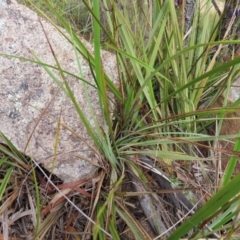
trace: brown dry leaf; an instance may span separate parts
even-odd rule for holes
[[[89,180],[83,179],[76,181],[62,184],[58,186],[59,189],[72,188],[70,189],[75,190],[79,193],[87,197],[92,197],[92,195],[86,191],[80,188],[79,186],[82,185],[87,184],[85,183],[89,182]]]
[[[37,171],[35,172],[40,184],[39,184],[41,188],[46,188],[47,184],[47,182],[44,177],[43,174]]]
[[[76,231],[76,229],[74,227],[70,226],[65,230],[70,233],[75,233]],[[73,235],[76,240],[80,240],[80,237],[76,234]],[[67,239],[67,238],[66,237],[66,239]]]
[[[7,199],[1,206],[0,211],[0,215],[2,215],[5,210],[10,207],[11,207],[12,204],[14,200],[18,197],[19,193],[19,192],[21,189],[22,183],[18,186],[17,186],[15,190],[10,197],[10,198]]]
[[[78,215],[78,213],[75,213],[71,215],[68,219],[66,225],[66,229],[65,227],[66,232],[70,232],[70,233],[73,232],[73,233],[77,231],[76,230],[75,228],[71,226],[73,220],[75,220]],[[66,233],[64,235],[64,240],[67,240],[68,234]],[[77,235],[77,238],[75,237],[77,239],[81,240],[80,239]]]
[[[52,200],[49,202],[49,206],[50,205],[54,206],[57,201],[62,198],[63,198],[63,195],[68,195],[72,190],[71,188],[68,188],[61,190],[61,192],[56,193]]]
[[[56,197],[55,195],[54,197],[50,203],[45,207],[42,209],[41,213],[41,217],[43,218],[54,208],[63,202],[67,200],[62,196],[62,193],[61,196],[59,192],[58,194],[55,194],[59,196]],[[71,189],[65,189],[68,190],[70,193],[71,191]]]
[[[81,180],[66,183],[58,185],[59,190],[60,189],[64,189],[69,188],[73,189],[78,186],[82,185],[88,182],[86,179],[79,179]]]
[[[78,187],[76,187],[75,190],[79,193],[87,197],[91,198],[92,196],[92,195],[83,189]]]
[[[75,213],[71,214],[71,215],[68,219],[66,225],[66,229],[70,226],[72,222],[78,215],[78,213]]]

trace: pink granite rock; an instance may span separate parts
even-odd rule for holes
[[[20,151],[33,158],[49,170],[65,181],[72,181],[89,176],[98,168],[93,164],[98,164],[96,154],[92,149],[93,143],[81,121],[72,103],[64,91],[60,90],[58,84],[53,80],[42,66],[15,58],[0,56],[0,131],[6,135]],[[45,63],[56,66],[56,64],[45,36],[38,17],[36,13],[24,6],[16,3],[14,0],[0,0],[0,53],[10,54],[27,58],[34,59],[32,52]],[[72,46],[50,23],[45,20],[41,19],[41,21],[62,68],[76,75],[80,75],[77,65],[76,57]],[[101,122],[101,116],[96,89],[84,83],[75,77],[65,74],[67,80],[72,90],[79,105],[94,129],[94,122],[92,118],[90,107],[87,103],[88,94],[95,114],[98,121]],[[113,82],[117,83],[117,77],[115,56],[108,52],[102,50],[102,58],[105,71]],[[87,82],[94,84],[94,82],[88,63],[79,55],[82,73]],[[50,69],[61,83],[62,80],[58,71]],[[58,122],[60,122],[60,130],[59,139],[57,142],[57,137]],[[91,44],[83,40],[91,52],[93,51]],[[57,156],[54,154],[57,143]]]

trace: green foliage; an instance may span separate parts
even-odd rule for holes
[[[198,111],[199,106],[208,98],[215,100],[222,91],[220,87],[222,83],[229,85],[238,75],[240,57],[221,64],[217,60],[222,46],[229,44],[240,44],[235,40],[223,40],[215,41],[218,33],[216,25],[218,20],[209,10],[212,1],[207,1],[205,9],[201,10],[200,1],[197,2],[192,25],[190,32],[184,33],[184,18],[180,9],[175,8],[174,1],[149,1],[146,5],[145,1],[131,1],[131,7],[127,1],[104,0],[100,2],[96,0],[89,2],[83,1],[91,20],[91,27],[93,35],[94,51],[92,56],[65,17],[63,9],[55,8],[57,2],[43,3],[51,12],[50,17],[38,8],[39,13],[50,20],[74,47],[76,55],[81,54],[89,63],[93,72],[97,90],[103,119],[103,125],[99,125],[93,112],[94,125],[90,124],[77,102],[65,76],[70,73],[62,69],[57,59],[55,68],[61,73],[63,83],[52,74],[51,70],[52,66],[48,66],[35,56],[36,62],[42,66],[72,101],[78,114],[94,143],[96,150],[101,152],[104,161],[109,167],[108,177],[109,185],[108,192],[103,188],[98,196],[101,200],[93,210],[97,222],[94,228],[94,239],[107,239],[106,235],[102,230],[109,231],[114,239],[119,239],[117,222],[117,218],[122,218],[137,240],[150,238],[127,207],[116,197],[116,192],[121,192],[121,186],[125,177],[127,167],[131,166],[136,176],[140,177],[141,167],[132,160],[134,156],[143,155],[158,159],[171,166],[174,160],[197,161],[206,160],[199,156],[194,146],[200,142],[215,140],[215,136],[209,137],[203,124],[208,125],[214,121],[213,112],[209,109]],[[237,159],[233,157],[217,193],[201,208],[175,230],[168,239],[178,239],[194,230],[193,237],[207,236],[211,231],[219,231],[229,220],[237,220],[239,197],[239,175],[231,180]],[[102,47],[109,49],[116,55],[118,62],[119,86],[115,86],[105,73],[102,65],[100,51]],[[214,110],[223,120],[226,112],[234,111],[234,109],[223,108]],[[2,195],[12,171],[8,170],[0,190]],[[110,113],[110,101],[116,101],[117,110],[112,117]],[[227,227],[226,231],[230,234],[239,225]],[[201,231],[207,222],[211,226],[209,231]],[[219,136],[217,140],[230,139],[234,136]],[[67,35],[59,28],[56,23],[64,27],[68,31]],[[239,152],[239,138],[234,150]],[[103,43],[100,34],[104,33],[106,38]],[[109,99],[109,92],[113,93],[115,99]],[[101,16],[105,15],[105,20],[102,25]],[[219,46],[220,51],[214,51],[215,46]],[[88,84],[80,75],[80,80]],[[11,156],[17,158],[13,153],[7,153]],[[88,99],[87,104],[92,107],[91,103]],[[147,179],[143,175],[142,182]],[[13,146],[8,142],[15,152]],[[79,73],[81,68],[79,63]]]
[[[215,216],[216,218],[216,213],[222,213],[232,205],[230,204],[239,203],[239,195],[238,197],[239,191],[238,186],[240,182],[240,175],[237,176],[225,186],[209,200],[209,201],[184,223],[168,238],[169,240],[178,239],[182,237],[195,227],[198,230],[194,234],[194,239],[198,239],[202,236],[207,236],[212,232],[208,233],[203,231],[203,226],[210,222]],[[235,205],[235,209],[231,209],[231,211],[234,211],[233,214],[235,217],[239,209]],[[226,224],[223,221],[222,224]],[[228,217],[228,221],[230,220]]]

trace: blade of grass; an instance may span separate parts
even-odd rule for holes
[[[109,110],[108,96],[106,86],[106,80],[104,76],[100,52],[100,24],[99,26],[100,18],[99,2],[98,0],[94,0],[93,3],[93,12],[95,16],[94,20],[93,21],[94,43],[94,50],[95,64],[96,78],[98,89],[98,94],[100,106],[102,110],[102,113],[109,127],[110,134],[112,135],[112,125],[111,116]]]
[[[135,239],[142,240],[150,240],[151,238],[148,234],[140,225],[137,221],[131,214],[123,205],[119,203],[120,207],[116,207],[116,211],[119,215],[125,222],[128,226],[133,234],[135,238]]]
[[[10,178],[13,170],[14,168],[13,166],[11,167],[5,172],[4,177],[1,181],[0,188],[0,200],[2,200],[2,198],[5,193],[6,188],[9,183]]]
[[[229,202],[232,198],[236,198],[237,197],[239,193],[240,175],[239,175],[229,182],[222,188],[206,203],[192,216],[179,227],[168,239],[168,240],[172,240],[179,239],[190,231],[191,229],[199,227],[201,223],[205,223],[206,224],[207,219],[209,219],[214,213],[216,211],[223,206]]]
[[[4,139],[3,140],[10,149],[12,151],[10,151],[6,148],[4,146],[0,145],[0,150],[7,154],[7,155],[11,157],[21,164],[25,165],[26,161],[25,158],[21,152],[17,150],[17,149],[7,137],[0,131],[0,138]]]
[[[232,156],[229,160],[227,167],[225,171],[225,173],[222,181],[222,185],[225,186],[230,180],[233,175],[233,174],[235,170],[235,168],[239,158],[235,156]],[[237,138],[233,151],[239,152],[240,150],[240,138]]]

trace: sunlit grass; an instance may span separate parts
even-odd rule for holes
[[[139,198],[142,208],[156,235],[177,239],[188,235],[192,230],[192,238],[206,237],[213,232],[219,235],[224,226],[227,234],[232,235],[239,225],[238,216],[239,191],[237,187],[240,181],[239,176],[233,179],[237,155],[233,156],[225,174],[220,181],[207,179],[213,185],[205,187],[198,184],[190,187],[203,189],[203,199],[210,199],[198,211],[192,212],[192,216],[176,226],[177,218],[163,215],[159,217],[162,202],[151,184],[156,181],[151,173],[161,174],[161,169],[173,179],[189,186],[183,179],[176,164],[187,163],[181,171],[191,174],[193,164],[200,165],[199,171],[203,176],[207,172],[203,164],[205,160],[210,162],[213,158],[210,153],[214,151],[225,153],[224,149],[213,149],[211,142],[238,138],[239,134],[228,136],[209,136],[206,128],[218,118],[223,122],[225,114],[238,110],[238,101],[231,108],[205,109],[198,109],[208,98],[212,99],[208,106],[212,106],[222,91],[221,84],[229,85],[238,74],[237,66],[240,62],[239,57],[223,63],[218,62],[221,49],[214,51],[215,47],[239,42],[240,41],[218,39],[217,16],[210,11],[211,1],[206,1],[204,9],[198,0],[191,29],[185,34],[184,29],[184,21],[180,9],[176,8],[173,1],[151,1],[147,4],[132,1],[130,7],[128,1],[123,0],[118,4],[113,0],[95,1],[84,1],[85,9],[89,9],[90,23],[89,27],[93,35],[94,55],[90,54],[84,44],[76,33],[76,26],[70,25],[64,13],[67,3],[63,1],[59,9],[55,7],[57,2],[44,3],[44,8],[49,9],[47,15],[40,5],[39,13],[55,24],[59,24],[67,30],[68,35],[59,30],[73,45],[76,54],[82,54],[95,72],[95,80],[103,121],[101,126],[96,120],[94,126],[88,122],[82,110],[76,101],[72,90],[66,80],[67,69],[63,69],[55,57],[57,68],[61,75],[67,96],[71,99],[79,116],[95,145],[96,151],[100,151],[108,171],[100,170],[94,187],[95,198],[91,200],[91,209],[88,216],[78,209],[86,218],[85,231],[93,233],[93,239],[107,239],[107,235],[115,239],[121,239],[120,225],[126,225],[136,239],[152,239],[149,232],[144,229],[132,211],[136,204],[131,202],[131,197]],[[104,72],[100,54],[101,48],[108,48],[116,55],[118,62],[119,83],[116,87]],[[16,166],[10,164],[2,181],[0,195],[4,195],[14,168],[19,168],[22,164],[20,154],[9,141],[5,139],[12,151],[1,150],[6,156],[1,159],[2,165],[6,165],[7,156],[14,158],[21,163]],[[38,217],[34,236],[44,236],[57,220],[57,212],[63,205],[62,201],[56,207],[57,211],[42,218]],[[37,214],[40,215],[40,198],[37,188],[37,176],[33,175],[36,190]],[[35,56],[37,62],[51,75],[51,70]],[[143,201],[147,195],[150,214],[145,211]],[[115,101],[117,107],[113,115],[110,112],[110,104]],[[237,139],[234,150],[236,154],[239,150],[239,141]],[[129,191],[125,185],[126,181],[134,184]],[[101,14],[105,14],[104,26],[101,21]],[[65,193],[64,199],[74,206]],[[114,95],[114,99],[109,99],[109,91]],[[236,225],[227,224],[231,219]],[[101,37],[104,32],[105,42]],[[200,154],[207,149],[207,154]],[[60,80],[52,78],[56,83]],[[34,161],[31,170],[35,168]],[[146,163],[141,156],[145,156]],[[87,104],[91,107],[89,99]],[[76,19],[75,14],[71,19]]]

